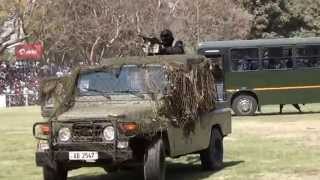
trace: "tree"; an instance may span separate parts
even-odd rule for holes
[[[0,0],[0,25],[1,23],[0,32],[0,56],[4,53],[7,48],[20,42],[26,39],[26,37],[23,29],[24,9],[26,9],[26,4],[27,6],[28,1],[16,0]]]
[[[179,28],[178,32],[181,31],[181,36],[185,39],[190,42],[194,45],[200,41],[212,40],[237,39],[243,39],[249,34],[251,16],[247,13],[249,12],[243,10],[239,4],[231,0],[199,0],[193,1],[185,0],[181,0],[177,7],[178,9],[174,17],[178,20],[173,23],[179,23],[179,20],[182,21],[182,26],[174,27],[172,29]]]
[[[243,7],[249,11],[253,15],[253,19],[250,32],[249,38],[267,38],[284,37],[307,36],[315,36],[319,34],[319,27],[320,22],[319,15],[320,2],[316,0],[305,0],[307,1],[296,0],[242,0]]]
[[[289,1],[289,9],[294,19],[298,19],[304,23],[300,23],[303,25],[298,28],[298,31],[290,33],[291,36],[307,37],[314,36],[319,36],[320,34],[320,15],[319,17],[320,11],[320,1],[316,0],[306,0],[302,1],[296,0],[291,0],[293,1]]]
[[[29,19],[25,23],[26,32],[32,36],[34,40],[40,40],[44,42],[46,51],[45,56],[52,61],[63,63],[61,62],[66,59],[74,61],[81,60],[88,64],[93,64],[98,62],[103,57],[131,55],[141,55],[141,49],[142,41],[137,34],[152,35],[158,35],[160,31],[166,28],[172,29],[177,38],[185,41],[187,45],[195,46],[198,42],[203,40],[234,39],[245,38],[249,30],[250,15],[245,11],[241,9],[240,5],[231,0],[199,0],[195,1],[185,0],[78,0],[41,0],[34,2],[34,7]]]
[[[33,13],[31,20],[33,22],[33,26],[28,27],[29,30],[35,38],[44,42],[46,51],[46,57],[50,58],[57,62],[57,61],[65,59],[72,59],[76,61],[78,59],[84,60],[88,64],[94,64],[103,56],[107,48],[111,50],[115,43],[125,36],[130,36],[130,32],[127,30],[129,17],[126,13],[128,9],[126,4],[122,1],[114,0],[91,0],[87,1],[83,0],[78,1],[74,0],[57,0],[53,1],[47,0],[37,1],[37,11]]]

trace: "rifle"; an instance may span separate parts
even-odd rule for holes
[[[162,43],[158,38],[154,37],[149,37],[139,34],[140,35],[137,35],[143,39],[145,43],[156,44],[157,44],[161,45]]]

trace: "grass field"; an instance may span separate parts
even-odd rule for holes
[[[279,106],[273,106],[263,107],[264,114],[260,114],[252,117],[233,117],[233,134],[225,139],[225,168],[217,172],[206,172],[201,170],[198,155],[191,155],[174,160],[168,159],[168,163],[167,180],[201,180],[205,179],[214,180],[228,179],[233,180],[305,180],[316,180],[320,178],[320,105],[307,105],[301,108],[307,113],[300,114],[296,114],[294,109],[290,106],[285,106],[283,115],[277,114]],[[0,180],[40,180],[42,177],[41,172],[41,168],[36,167],[34,161],[35,141],[32,136],[32,124],[40,119],[38,107],[31,107],[27,108],[20,108],[0,109]],[[101,168],[87,168],[69,172],[69,179],[74,180],[108,180],[143,179],[141,172],[121,172],[106,174]]]

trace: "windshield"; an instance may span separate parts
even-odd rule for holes
[[[94,95],[104,93],[130,93],[134,92],[139,93],[147,93],[151,92],[156,93],[163,93],[166,84],[165,75],[162,67],[157,65],[151,66],[140,67],[136,66],[124,66],[121,68],[104,70],[100,71],[86,73],[81,75],[78,82],[78,87],[81,95]]]

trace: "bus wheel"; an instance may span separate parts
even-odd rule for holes
[[[249,95],[239,95],[234,99],[232,104],[232,108],[235,114],[239,116],[247,116],[254,115],[256,111],[258,106],[257,105],[257,100],[253,97]]]

